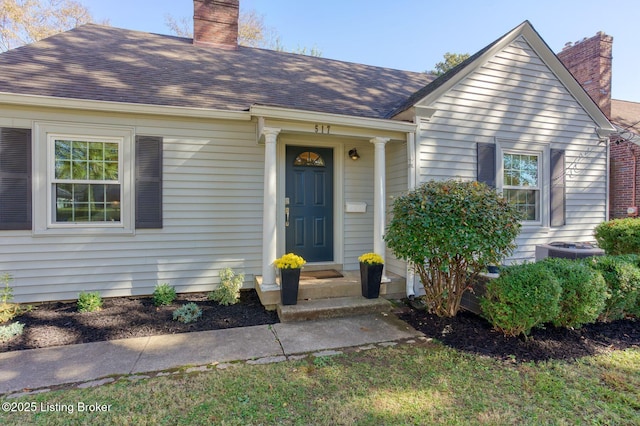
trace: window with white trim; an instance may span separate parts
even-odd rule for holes
[[[548,228],[550,224],[550,164],[551,152],[549,143],[523,140],[512,140],[496,138],[495,147],[495,166],[496,190],[513,203],[524,214],[523,227],[539,227]]]
[[[45,235],[61,235],[118,233],[134,234],[134,223],[135,201],[133,148],[134,140],[134,129],[125,127],[45,122],[36,122],[34,129],[34,170],[39,171],[34,176],[34,233]]]
[[[103,222],[115,222],[120,223],[121,219],[120,207],[122,196],[120,152],[122,141],[118,139],[98,138],[83,138],[79,140],[51,134],[50,138],[53,148],[55,165],[51,182],[52,186],[51,190],[55,197],[52,222],[56,223]]]
[[[503,194],[507,200],[516,206],[518,210],[524,214],[524,220],[537,222],[540,221],[541,188],[540,181],[540,167],[541,163],[539,154],[529,153],[521,153],[505,151],[502,157],[503,165]]]

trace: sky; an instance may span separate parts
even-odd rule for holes
[[[275,30],[286,48],[317,48],[325,58],[420,72],[432,70],[446,52],[472,54],[499,38],[527,19],[555,53],[559,52],[567,42],[574,42],[591,37],[600,31],[613,36],[613,69],[612,98],[640,103],[640,27],[636,18],[640,15],[640,0],[539,0],[526,2],[510,0],[322,0],[240,0],[241,10],[254,10],[264,18],[265,24]],[[88,8],[97,21],[108,19],[111,26],[135,30],[164,34],[170,34],[165,17],[170,15],[178,19],[185,18],[193,20],[193,0],[79,0]]]

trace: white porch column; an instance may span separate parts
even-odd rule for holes
[[[375,148],[374,163],[374,252],[382,256],[383,260],[385,259],[385,245],[383,239],[383,235],[385,227],[386,198],[385,191],[386,184],[385,169],[386,160],[385,159],[385,145],[390,140],[389,138],[375,137],[369,141],[374,144]],[[386,266],[383,273],[382,282],[390,282],[386,275]]]
[[[277,233],[276,224],[277,202],[277,176],[276,149],[277,137],[282,129],[264,127],[261,131],[265,138],[265,155],[264,184],[263,219],[262,282],[263,286],[276,286],[276,276],[275,269],[272,263],[276,259],[277,253]]]
[[[407,177],[408,185],[408,190],[411,191],[415,189],[417,177],[416,176],[416,151],[415,132],[407,133],[407,145],[408,173]],[[406,272],[406,295],[409,297],[415,296],[415,273],[413,268],[408,261],[407,263]]]

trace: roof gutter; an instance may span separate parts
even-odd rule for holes
[[[0,92],[0,104],[7,104],[31,107],[44,107],[60,109],[72,109],[90,111],[153,115],[175,116],[182,117],[212,119],[221,119],[247,121],[251,120],[250,112],[243,111],[235,111],[200,108],[143,104],[93,100],[88,100],[35,95],[16,94]]]

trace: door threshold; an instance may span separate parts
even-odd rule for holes
[[[343,271],[343,264],[339,264],[332,262],[309,262],[303,266],[303,269],[307,271],[318,271],[322,270],[333,269],[339,271]]]

